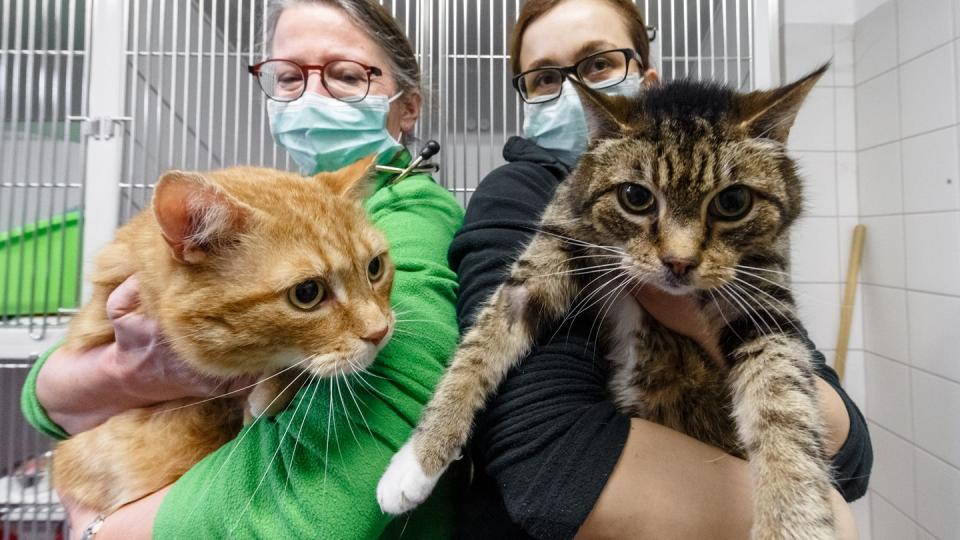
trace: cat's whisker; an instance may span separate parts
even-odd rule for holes
[[[251,384],[235,390],[221,394],[199,401],[173,408],[155,412],[152,414],[162,414],[205,403],[213,400],[222,398],[254,387],[258,384],[278,376],[291,369],[293,369],[299,366],[313,358],[313,356],[311,355],[277,372],[272,375]]]
[[[598,313],[599,317],[595,318],[594,325],[599,321],[597,328],[597,335],[594,341],[594,348],[593,355],[597,356],[597,348],[599,344],[602,330],[602,325],[606,320],[607,314],[620,298],[623,291],[635,278],[627,273],[627,278],[615,288],[608,301],[605,302],[606,308],[605,310],[602,305]],[[593,328],[591,324],[591,330],[587,333],[588,337],[592,334]]]
[[[787,315],[787,319],[793,328],[797,333],[800,337],[806,333],[801,331],[793,321],[796,313],[796,310],[787,305],[783,301],[757,286],[739,278],[734,278],[739,282],[754,289],[766,297],[765,302],[772,308],[776,310],[782,315]],[[780,305],[780,309],[777,309],[771,302],[771,300]]]
[[[796,291],[785,285],[771,280],[759,275],[741,269],[740,272],[746,275],[770,284],[783,290],[793,295],[805,298],[807,300],[820,305],[832,307],[839,307],[842,305],[837,302],[832,302],[819,298],[808,293],[804,293],[800,291]]]
[[[773,329],[764,318],[756,310],[754,306],[750,303],[749,298],[745,298],[734,286],[734,283],[725,283],[724,287],[731,296],[737,300],[739,305],[752,321],[761,335],[768,335],[773,333]],[[768,331],[765,333],[761,330],[760,321]]]
[[[789,277],[790,275],[789,273],[784,271],[767,268],[756,267],[742,264],[738,264],[733,267],[721,267],[721,268],[730,270],[734,270],[742,268],[745,269],[758,271],[767,272],[784,276]]]
[[[616,268],[607,271],[593,279],[584,287],[580,290],[586,290],[594,283],[609,274],[613,273],[614,275],[600,286],[595,287],[592,291],[570,308],[567,313],[557,326],[555,332],[551,337],[551,341],[559,332],[568,320],[574,319],[593,305],[586,305],[593,298],[603,292],[609,284],[620,276]]]
[[[299,378],[308,373],[307,371],[302,371],[295,376],[277,395],[265,408],[263,413],[256,416],[249,426],[244,427],[239,438],[232,442],[233,446],[227,456],[214,474],[212,478],[207,481],[206,487],[200,496],[198,500],[203,500],[230,460],[248,434],[252,432],[253,428],[266,413],[269,408],[296,383]],[[186,518],[192,517],[194,511],[196,511],[197,505]],[[312,356],[306,359],[312,359]]]
[[[345,385],[357,409],[358,413],[360,417],[367,429],[371,439],[374,437],[371,429],[366,419],[361,406],[358,400],[355,392],[352,387],[350,383],[350,375],[344,378]]]
[[[357,373],[357,379],[368,392],[379,395],[383,399],[389,401],[390,397],[386,395],[382,392],[376,388],[368,381],[364,379],[364,375],[370,374],[369,372]]]
[[[298,446],[306,420],[309,414],[314,399],[319,388],[319,385],[314,385],[312,392],[295,438],[294,448],[291,454],[290,464],[287,470],[287,474],[283,489],[281,491],[282,495],[286,493],[289,484],[291,473],[295,465],[295,458]],[[318,379],[316,374],[312,374],[305,384],[307,388]],[[303,392],[305,396],[306,391]]]
[[[529,276],[532,278],[540,278],[561,275],[577,276],[594,274],[608,270],[623,267],[619,261],[615,263],[612,263],[584,268],[578,268],[544,274],[535,275]]]
[[[710,295],[720,314],[727,328],[731,330],[737,337],[741,342],[745,340],[738,334],[727,318],[723,310],[712,289],[707,289],[707,291]]]
[[[769,327],[771,321],[776,327],[780,334],[786,334],[775,317],[773,316],[767,308],[765,303],[760,302],[762,298],[757,296],[744,288],[736,281],[729,283],[729,285],[733,288],[741,292],[746,300],[752,300],[757,308],[761,308],[768,317],[764,318],[765,324]],[[756,315],[760,316],[759,311]]]
[[[328,379],[330,400],[328,407],[327,424],[327,428],[325,444],[324,471],[323,480],[323,488],[325,492],[327,478],[329,459],[329,448],[331,428],[333,421],[332,384],[333,386],[332,379]]]
[[[727,298],[730,303],[738,307],[738,311],[749,319],[758,333],[764,335],[763,330],[750,311],[739,299],[731,290],[727,289],[727,283],[724,286],[714,289],[720,294]]]
[[[358,448],[362,448],[362,445],[356,435],[352,427],[351,416],[345,400],[344,400],[342,392],[340,388],[340,379],[346,376],[342,369],[343,368],[338,368],[338,374],[335,380],[336,387],[338,396],[342,405],[343,405],[344,418],[349,430],[350,431],[358,446]]]
[[[572,244],[584,247],[588,247],[623,255],[627,255],[624,250],[610,246],[605,246],[566,236],[546,230],[540,227],[531,227],[535,232],[560,239]]]
[[[284,440],[296,418],[296,416],[305,399],[306,392],[303,392],[300,397],[291,417],[285,429],[278,442],[278,446],[267,465],[265,471],[261,476],[257,485],[239,514],[236,519],[235,523],[228,533],[228,536],[232,536],[234,532],[241,522],[246,512],[250,508],[252,503],[270,472],[271,467],[279,454]],[[306,417],[306,411],[303,416]]]

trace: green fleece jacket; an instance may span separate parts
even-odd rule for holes
[[[442,483],[429,502],[411,516],[393,520],[379,510],[375,495],[376,485],[391,457],[407,439],[458,342],[458,331],[454,306],[457,292],[456,275],[447,266],[447,249],[462,222],[463,210],[449,193],[426,175],[414,175],[393,186],[386,183],[388,176],[381,175],[365,205],[376,226],[386,235],[396,270],[392,299],[399,320],[392,338],[366,373],[336,383],[322,379],[303,388],[284,412],[246,427],[236,439],[205,458],[174,484],[160,508],[153,529],[154,538],[374,538],[379,537],[448,538],[452,520],[451,486]],[[45,357],[33,368],[22,395],[23,414],[38,430],[60,439],[67,435],[49,418],[36,399],[36,376]]]

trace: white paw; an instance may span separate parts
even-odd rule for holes
[[[424,472],[417,459],[411,439],[393,457],[388,467],[379,482],[377,489],[377,497],[380,508],[383,512],[394,515],[402,514],[416,507],[428,497],[442,473],[431,476]]]

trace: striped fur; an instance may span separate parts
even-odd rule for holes
[[[789,228],[801,212],[801,182],[783,144],[802,101],[827,66],[800,81],[772,91],[739,94],[724,87],[681,81],[648,91],[638,99],[612,98],[579,87],[591,130],[591,144],[574,173],[562,183],[542,218],[539,230],[467,334],[409,444],[388,470],[377,493],[385,510],[404,510],[418,503],[466,443],[474,417],[511,368],[543,332],[552,332],[563,318],[582,311],[593,312],[615,369],[609,385],[619,407],[629,414],[661,423],[749,460],[756,480],[754,538],[826,539],[835,536],[829,496],[830,482],[811,359],[786,279],[789,254]],[[695,295],[719,336],[725,366],[711,360],[695,342],[669,331],[640,309],[629,293],[647,285],[675,293]],[[720,193],[732,186],[746,186],[753,203],[742,217],[727,220],[710,211]],[[656,199],[656,209],[641,213],[625,201],[624,185],[645,187]],[[687,273],[672,271],[668,261],[688,261],[694,266]]]

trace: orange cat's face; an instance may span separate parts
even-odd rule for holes
[[[324,377],[365,369],[391,337],[395,320],[389,301],[394,273],[386,239],[369,221],[360,203],[369,160],[332,173],[309,178],[274,170],[244,167],[202,174],[169,172],[159,182],[154,197],[154,211],[161,233],[169,245],[170,281],[162,296],[160,322],[178,353],[200,370],[221,376],[263,372],[303,362],[300,366]]]

